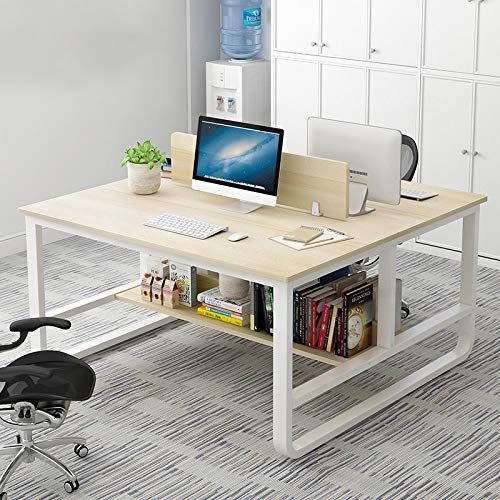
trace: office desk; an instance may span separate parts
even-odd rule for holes
[[[424,202],[402,200],[398,207],[371,203],[377,209],[374,213],[344,221],[316,218],[308,214],[281,208],[264,207],[250,214],[238,214],[219,210],[227,199],[181,187],[164,178],[158,194],[140,197],[129,192],[125,180],[23,207],[19,210],[26,218],[30,312],[32,316],[54,315],[69,317],[116,299],[164,313],[162,318],[150,318],[69,351],[76,356],[86,356],[155,328],[176,317],[273,347],[273,436],[275,449],[292,458],[301,456],[466,359],[473,345],[479,214],[480,205],[486,201],[486,196],[427,186],[420,186],[441,195]],[[44,226],[145,253],[157,255],[274,287],[274,338],[197,315],[195,309],[181,308],[166,312],[162,307],[142,301],[135,282],[54,311],[46,311],[42,262],[42,230]],[[295,287],[367,257],[380,255],[379,274],[377,344],[349,359],[295,344],[292,340],[292,295]],[[396,335],[395,328],[396,248],[398,244],[458,219],[463,219],[462,274],[460,300],[456,305]],[[292,434],[293,410],[340,384],[455,322],[459,322],[460,334],[455,349],[313,430],[294,440]],[[206,240],[199,240],[143,226],[143,221],[166,212],[228,225],[231,232],[244,232],[251,237],[238,243],[229,243],[224,233]],[[327,225],[353,236],[351,240],[298,252],[268,239],[289,231],[300,225]],[[321,375],[295,388],[292,384],[293,353],[335,366]],[[41,330],[34,338],[33,349],[44,349],[47,345],[47,331]]]

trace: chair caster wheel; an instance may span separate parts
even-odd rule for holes
[[[0,492],[0,500],[7,500],[8,497],[6,492],[2,492],[1,494]]]
[[[75,482],[70,481],[66,481],[64,484],[64,488],[67,493],[71,493],[75,491],[79,488],[79,484],[78,480],[73,481]],[[0,500],[3,500],[1,497]]]
[[[408,307],[404,306],[401,309],[401,319],[407,319],[410,314],[410,309]]]
[[[87,446],[86,445],[82,445],[78,444],[74,447],[74,452],[81,458],[83,458],[87,456],[89,451]]]

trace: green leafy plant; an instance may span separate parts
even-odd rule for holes
[[[121,163],[122,167],[128,163],[147,165],[150,170],[154,168],[155,164],[159,162],[164,164],[166,161],[166,155],[153,145],[150,140],[145,140],[142,144],[138,142],[136,147],[129,148],[125,151],[125,155]]]

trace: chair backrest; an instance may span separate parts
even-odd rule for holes
[[[402,138],[401,163],[401,180],[412,181],[416,171],[418,164],[419,158],[417,145],[413,139],[407,135],[403,135]]]

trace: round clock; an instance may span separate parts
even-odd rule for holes
[[[357,312],[349,317],[348,322],[348,342],[347,342],[349,351],[356,348],[361,340],[363,331],[363,322],[361,317]]]

